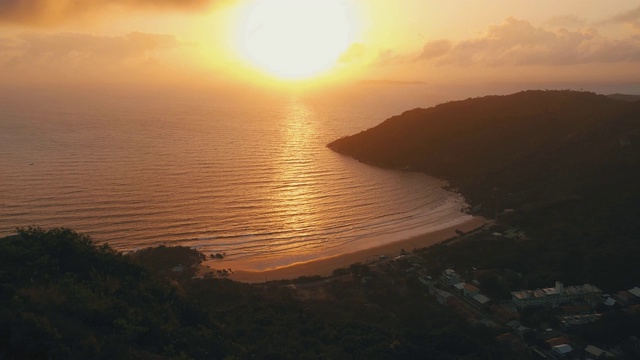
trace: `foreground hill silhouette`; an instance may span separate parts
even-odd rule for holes
[[[271,283],[260,286],[238,283],[227,279],[193,278],[190,272],[204,257],[195,250],[182,247],[155,247],[124,256],[105,245],[95,245],[89,237],[67,229],[19,229],[17,235],[0,239],[0,359],[411,359],[435,358],[440,359],[514,359],[510,352],[497,346],[493,338],[497,332],[466,323],[464,318],[433,301],[425,301],[423,285],[407,286],[398,278],[391,284],[371,284],[365,289],[358,283],[348,287],[337,281],[329,287],[327,298],[304,302],[296,299],[289,287],[279,283]]]
[[[494,217],[506,209],[515,210],[499,218],[510,224],[522,227],[535,241],[531,244],[520,246],[530,265],[521,271],[533,271],[536,266],[548,265],[549,277],[564,277],[569,281],[593,281],[604,287],[637,284],[640,280],[637,260],[640,255],[638,215],[640,208],[640,102],[630,102],[585,92],[565,91],[527,91],[505,96],[491,96],[451,102],[426,109],[415,109],[389,119],[374,128],[332,142],[328,146],[335,151],[378,166],[419,171],[448,180],[453,188],[458,189],[473,206],[475,212]]]

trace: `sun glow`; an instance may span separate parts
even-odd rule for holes
[[[342,0],[258,0],[250,4],[245,19],[241,23],[239,44],[245,56],[253,65],[270,74],[282,79],[301,79],[313,77],[332,68],[337,62],[339,57],[350,45],[353,32],[353,20],[349,18],[348,11]]]

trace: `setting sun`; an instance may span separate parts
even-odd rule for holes
[[[240,46],[248,59],[253,65],[268,73],[281,78],[293,79],[308,78],[331,68],[349,45],[352,32],[352,21],[347,14],[345,6],[340,0],[273,0],[252,2],[249,6],[246,18],[240,25]]]

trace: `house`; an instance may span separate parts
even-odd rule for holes
[[[471,284],[464,284],[463,289],[463,294],[468,297],[472,297],[480,293],[480,289],[479,289],[475,286]]]
[[[442,272],[442,274],[439,281],[445,285],[452,286],[459,283],[463,282],[459,275],[452,269],[447,269]]]
[[[450,305],[453,300],[454,302],[455,298],[452,293],[442,290],[437,290],[436,293],[436,299],[440,304],[445,305]]]
[[[559,355],[562,357],[566,356],[568,354],[573,351],[573,348],[568,344],[562,344],[564,345],[560,345],[554,346],[552,348],[552,353],[555,355]]]
[[[631,293],[627,291],[620,291],[618,292],[612,296],[616,301],[619,304],[624,307],[626,307],[633,304],[637,298]]]
[[[558,337],[546,340],[545,343],[551,347],[551,348],[555,346],[567,344],[569,344],[569,339],[563,336],[559,336],[561,337]]]
[[[507,326],[510,327],[515,334],[521,337],[530,330],[529,328],[522,325],[523,324],[518,321],[514,320],[507,322]]]
[[[608,306],[612,306],[615,305],[616,301],[616,300],[611,297],[609,297],[604,301],[604,305]]]
[[[436,283],[432,278],[431,276],[420,276],[419,279],[419,281],[428,287],[435,285]]]
[[[575,326],[583,325],[594,322],[600,318],[603,314],[589,314],[585,315],[565,316],[560,318],[560,326],[566,329]]]
[[[462,282],[453,285],[454,288],[461,293],[463,293],[466,283]]]
[[[477,294],[472,297],[474,301],[475,301],[481,305],[486,305],[490,300],[491,299],[482,294]]]
[[[600,359],[609,357],[613,357],[615,356],[611,353],[610,353],[592,345],[587,345],[584,350],[587,357],[587,359]]]

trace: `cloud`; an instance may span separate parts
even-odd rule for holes
[[[81,54],[85,57],[95,59],[102,59],[107,61],[115,59],[126,59],[143,55],[156,50],[173,48],[181,45],[175,36],[166,34],[155,34],[135,32],[122,36],[98,36],[86,34],[66,33],[51,35],[43,35],[35,34],[23,35],[18,38],[23,41],[22,46],[24,50],[21,58],[39,59],[44,57],[53,58],[62,58],[72,54]]]
[[[380,67],[397,65],[406,63],[411,61],[411,56],[403,54],[398,53],[390,49],[386,49],[378,52],[377,56],[373,60],[371,65]]]
[[[53,26],[89,14],[110,8],[117,7],[130,9],[153,10],[174,10],[191,11],[203,9],[226,0],[0,0],[0,24],[7,23],[35,26]]]
[[[461,66],[484,65],[488,66],[565,65],[596,63],[640,62],[640,40],[632,38],[622,39],[608,39],[601,36],[593,29],[566,30],[562,28],[552,30],[534,26],[527,21],[509,17],[501,24],[490,26],[483,36],[453,43],[446,40],[439,40],[425,44],[422,52],[413,59],[420,61],[430,61],[437,65],[457,65]]]
[[[630,25],[636,29],[640,29],[640,6],[623,13],[621,13],[603,22],[603,23],[608,24],[623,24]]]
[[[545,22],[545,26],[546,25],[553,27],[571,27],[573,28],[585,26],[587,25],[587,21],[574,15],[563,15],[561,16],[556,16],[551,18]]]
[[[423,48],[422,52],[419,56],[419,59],[433,59],[444,55],[451,51],[452,47],[452,43],[448,40],[435,40],[437,41],[432,41],[425,44]]]
[[[378,56],[374,62],[375,65],[382,66],[388,65],[399,62],[398,56],[395,52],[389,49],[387,49],[379,52]]]
[[[124,69],[141,68],[151,63],[156,62],[155,57],[162,52],[188,45],[179,40],[173,35],[134,32],[123,36],[98,36],[86,34],[64,33],[52,35],[30,34],[21,35],[16,38],[0,38],[0,70],[10,73],[16,73],[29,74],[36,77],[43,73],[49,76],[72,76],[76,77],[87,76],[101,76],[111,72],[120,72]]]

